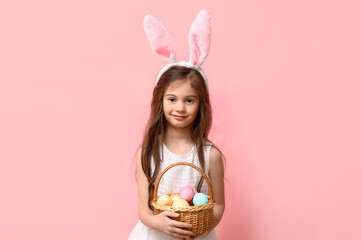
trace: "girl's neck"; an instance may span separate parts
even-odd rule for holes
[[[180,144],[185,145],[183,144],[189,145],[187,144],[192,145],[192,141],[190,131],[191,128],[189,127],[188,129],[178,128],[167,127],[164,135],[164,139],[163,140],[166,145],[176,145]]]

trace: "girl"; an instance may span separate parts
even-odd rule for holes
[[[192,225],[171,219],[179,215],[175,212],[166,211],[154,216],[150,202],[154,192],[154,186],[160,172],[171,164],[179,161],[192,163],[203,169],[210,180],[215,204],[213,210],[213,221],[210,229],[198,238],[213,240],[217,238],[214,229],[222,217],[225,205],[224,194],[224,177],[222,155],[218,148],[207,139],[211,124],[212,117],[207,84],[207,79],[200,67],[208,53],[210,37],[210,19],[208,10],[202,10],[194,21],[189,34],[195,36],[194,40],[199,42],[191,43],[191,62],[176,62],[174,45],[164,27],[155,19],[148,15],[144,21],[145,30],[155,53],[168,63],[158,74],[151,104],[151,112],[146,129],[142,145],[138,150],[136,156],[136,165],[138,181],[139,213],[140,220],[129,236],[129,240],[154,240],[191,239],[192,232],[188,230]],[[199,192],[209,194],[208,186],[198,171],[187,166],[179,166],[169,169],[162,178],[158,188],[158,195],[176,192],[183,186],[190,185]],[[208,43],[205,48],[200,48],[202,41]],[[199,54],[192,54],[198,51]]]

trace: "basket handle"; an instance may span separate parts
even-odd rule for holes
[[[202,174],[202,175],[205,179],[208,185],[209,192],[210,202],[213,202],[213,196],[210,182],[208,178],[204,172],[198,167],[193,164],[186,162],[178,162],[170,165],[163,170],[159,176],[156,183],[153,196],[153,200],[154,202],[157,198],[157,194],[158,188],[160,181],[163,176],[170,168],[180,165],[186,165],[192,167]]]

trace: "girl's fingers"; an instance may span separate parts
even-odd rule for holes
[[[186,239],[190,239],[193,233],[186,229],[191,229],[192,227],[192,225],[188,223],[184,223],[179,221],[173,220],[170,219],[171,223],[171,224],[174,228],[173,233],[174,233],[173,237],[177,238]],[[179,215],[180,214],[175,212],[169,211],[165,211],[160,214],[162,214],[167,217],[172,218],[178,217]]]
[[[182,235],[183,238],[188,238],[192,236],[193,232],[188,229],[186,229],[173,225],[172,230],[169,230],[173,233],[177,234]]]
[[[163,214],[168,217],[177,217],[180,215],[178,213],[169,211],[165,211],[160,214]]]
[[[174,232],[181,235],[185,235],[186,237],[190,237],[193,233],[190,231],[183,229],[179,228],[175,228]]]
[[[192,228],[192,225],[188,223],[184,223],[179,221],[173,220],[172,221],[172,225],[178,228],[181,228],[188,229]],[[179,214],[175,212],[165,211],[164,212],[162,212],[166,215],[164,216],[171,217],[178,217],[179,215]]]
[[[175,233],[180,235],[182,238],[186,239],[190,239],[191,235],[192,237],[193,232],[188,229],[191,229],[192,225],[188,223],[185,223],[173,220],[172,222],[174,227],[175,227],[174,230]]]
[[[176,233],[174,233],[170,235],[172,236],[172,237],[180,239],[190,239],[190,236],[188,235],[184,235]]]
[[[181,221],[174,221],[173,224],[173,226],[178,227],[176,228],[190,229],[192,228],[192,224],[180,222]]]

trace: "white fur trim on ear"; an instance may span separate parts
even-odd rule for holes
[[[155,85],[157,85],[158,82],[160,78],[163,74],[165,72],[169,69],[174,66],[178,66],[187,67],[196,70],[200,73],[204,80],[207,87],[208,87],[208,82],[207,78],[205,74],[201,68],[190,63],[189,62],[181,61],[182,62],[177,62],[169,64],[168,64],[161,69],[157,76]]]

